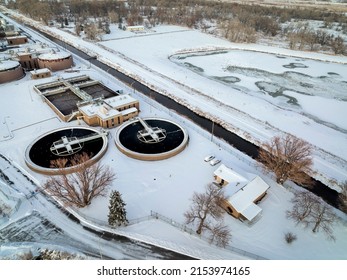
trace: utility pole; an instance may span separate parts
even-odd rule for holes
[[[214,121],[212,121],[212,125],[211,134],[211,141],[212,143],[214,132]]]

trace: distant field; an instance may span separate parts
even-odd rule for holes
[[[340,12],[347,11],[347,0],[327,0],[323,1],[319,0],[315,1],[316,0],[208,0],[206,1],[225,2],[235,3],[250,4],[254,4],[271,6],[271,5],[275,6],[279,6],[283,5],[288,6],[313,6],[322,8],[326,8],[329,7],[329,9],[334,10]]]

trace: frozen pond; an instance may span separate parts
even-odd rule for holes
[[[258,52],[235,50],[225,51],[201,52],[175,55],[171,57],[171,61],[205,77],[229,86],[237,91],[241,98],[245,94],[259,98],[285,110],[295,111],[307,116],[316,122],[323,124],[341,132],[347,133],[347,125],[345,120],[347,109],[347,65],[286,56],[282,56]]]

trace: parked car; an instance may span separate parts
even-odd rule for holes
[[[221,161],[222,160],[218,159],[215,158],[211,160],[210,163],[211,166],[214,166],[221,162]]]
[[[212,155],[208,155],[210,156],[205,157],[204,161],[207,162],[208,162],[215,158],[216,157]]]

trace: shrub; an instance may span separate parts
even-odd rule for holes
[[[294,234],[290,232],[289,232],[285,234],[285,239],[288,244],[290,244],[297,239],[297,236]]]

